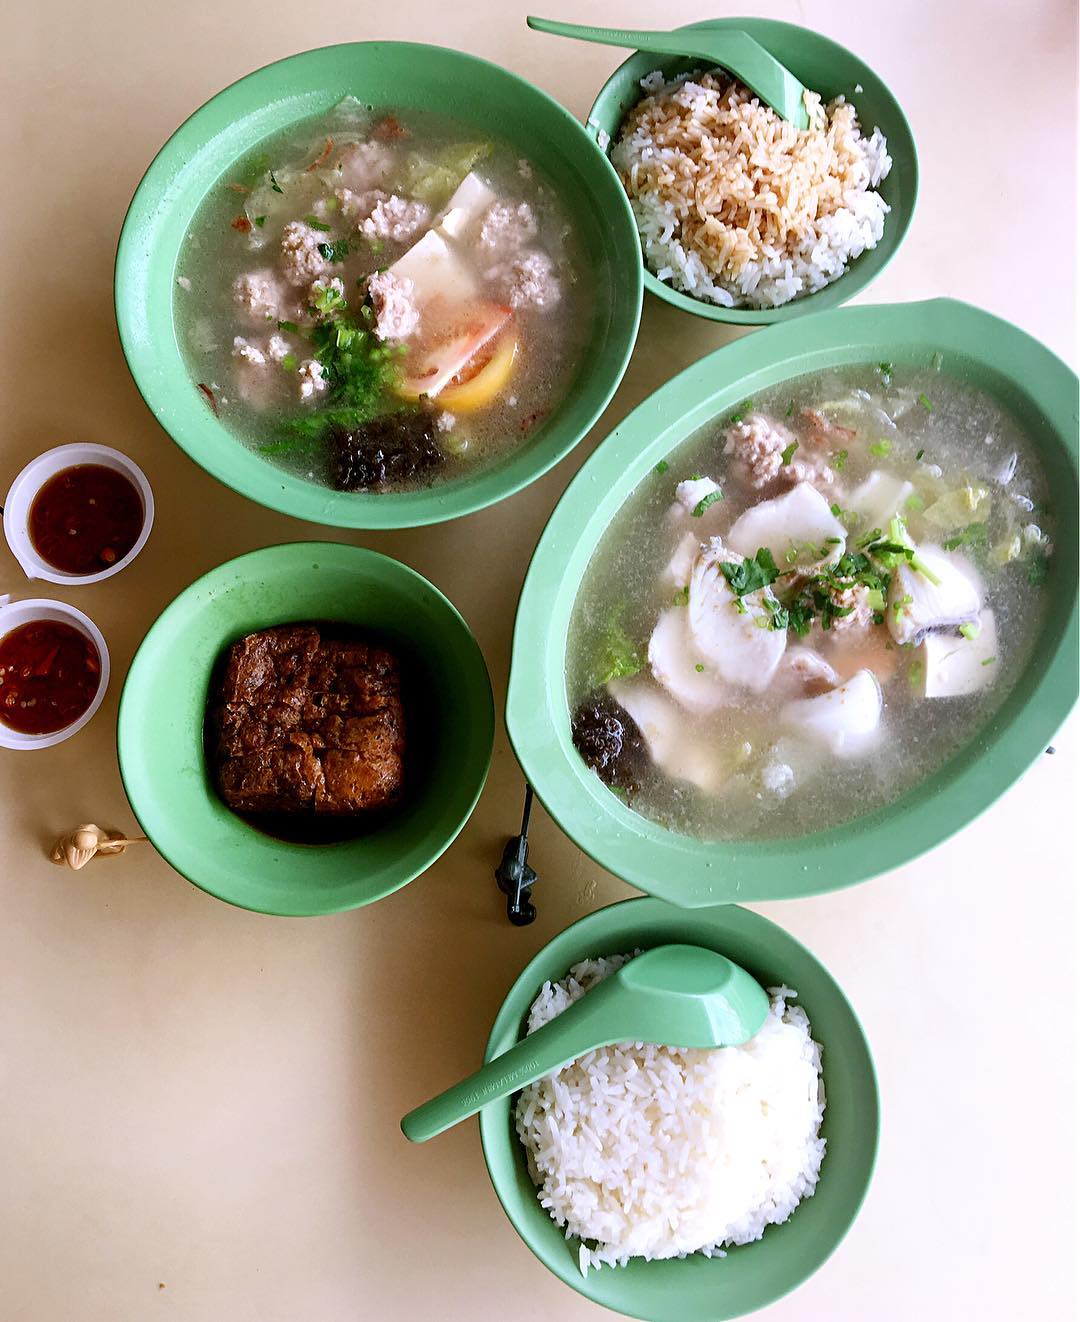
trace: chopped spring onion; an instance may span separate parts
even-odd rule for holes
[[[848,451],[845,449],[839,451],[832,459],[832,465],[838,471],[843,471],[845,465],[848,457]]]
[[[673,596],[673,604],[677,606],[683,606],[688,605],[689,599],[689,586],[684,586]]]
[[[970,641],[974,639],[978,634],[979,630],[978,624],[974,622],[968,622],[959,626],[959,630],[960,634]]]
[[[988,666],[995,663],[997,659],[995,655],[985,659],[981,663],[982,666]]]
[[[925,393],[921,393],[918,397],[918,403],[929,412],[933,411],[933,407],[932,403]]]
[[[705,667],[703,663],[695,663],[695,672],[701,673],[704,671]]]
[[[695,506],[691,512],[692,517],[702,517],[709,508],[718,501],[723,499],[723,492],[719,489],[709,493],[700,500]]]
[[[287,320],[278,320],[277,325],[278,329],[291,333],[299,333],[299,327],[295,322]]]
[[[782,465],[787,466],[791,464],[795,452],[798,447],[798,441],[793,441],[782,451],[781,455]]]
[[[891,451],[891,442],[886,438],[874,443],[869,446],[869,452],[878,457],[887,457]]]
[[[668,462],[665,460],[660,460],[655,466],[655,473],[662,474],[668,470],[669,466]]]
[[[309,214],[304,217],[304,222],[312,228],[322,232],[329,232],[332,227],[322,221],[315,214]]]

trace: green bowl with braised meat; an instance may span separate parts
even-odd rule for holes
[[[287,58],[239,80],[193,114],[162,147],[135,193],[120,237],[115,274],[116,313],[124,353],[139,390],[164,428],[194,460],[231,488],[267,506],[314,522],[349,527],[404,527],[446,520],[482,508],[519,490],[558,462],[588,432],[619,384],[637,334],[643,284],[633,219],[625,194],[580,123],[542,91],[500,67],[450,49],[373,41],[330,47]]]

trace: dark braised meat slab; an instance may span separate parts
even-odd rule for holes
[[[388,807],[400,798],[405,742],[398,661],[391,652],[364,643],[326,639],[318,627],[306,624],[281,626],[245,636],[228,650],[221,682],[210,712],[210,745],[222,797],[233,810],[251,813],[351,815]]]

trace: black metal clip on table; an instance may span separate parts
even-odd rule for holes
[[[528,865],[528,831],[533,799],[532,786],[526,783],[526,787],[520,833],[507,840],[499,866],[495,871],[495,877],[500,889],[507,897],[506,909],[509,921],[516,926],[524,926],[532,923],[536,917],[536,908],[531,902],[532,887],[538,879],[534,869]]]

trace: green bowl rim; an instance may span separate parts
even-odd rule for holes
[[[306,50],[268,63],[232,81],[187,116],[161,146],[142,175],[126,211],[118,239],[113,274],[113,304],[121,348],[132,379],[149,410],[172,441],[189,459],[231,490],[269,509],[325,526],[364,529],[383,529],[427,526],[471,514],[513,496],[554,468],[587,436],[610,403],[623,378],[636,343],[644,295],[644,280],[637,231],[629,201],[616,176],[610,188],[610,170],[597,170],[597,187],[608,190],[610,204],[623,223],[618,227],[627,260],[612,264],[628,280],[633,313],[625,327],[625,345],[613,367],[611,382],[582,424],[569,430],[567,440],[524,469],[521,475],[484,496],[475,495],[475,482],[467,479],[414,492],[373,494],[342,507],[342,513],[327,513],[323,507],[328,489],[303,482],[280,469],[271,471],[286,484],[279,495],[274,483],[258,490],[243,489],[223,476],[212,449],[196,457],[162,420],[152,401],[155,392],[151,357],[132,332],[124,287],[130,270],[140,263],[138,211],[149,194],[170,179],[176,159],[187,155],[187,139],[200,139],[203,120],[251,80],[266,80],[282,67],[316,59],[327,52],[376,48],[420,53],[436,51],[507,78],[540,99],[582,141],[581,166],[594,157],[597,147],[582,124],[546,91],[505,67],[454,48],[422,43],[377,41],[338,43]],[[579,369],[570,393],[582,379],[584,363]],[[478,475],[497,474],[499,466]]]
[[[487,781],[494,750],[495,726],[495,704],[486,660],[469,625],[450,599],[416,569],[381,552],[334,541],[308,541],[276,543],[249,551],[221,563],[188,584],[162,610],[139,642],[127,671],[119,699],[116,727],[116,750],[122,784],[132,812],[153,847],[180,876],[214,898],[241,909],[281,917],[315,917],[358,909],[387,897],[422,875],[449,849],[471,817]],[[221,887],[202,882],[156,842],[140,810],[140,793],[134,786],[123,746],[128,738],[138,738],[137,730],[128,736],[126,728],[133,702],[130,686],[144,648],[157,632],[166,630],[170,614],[182,610],[185,603],[224,571],[242,563],[297,548],[310,548],[321,556],[335,555],[387,564],[411,579],[447,611],[449,619],[472,645],[487,683],[485,754],[474,791],[464,806],[459,822],[425,862],[397,881],[360,900],[299,909],[287,906],[276,908],[245,904],[223,892]]]
[[[776,372],[762,387],[796,377],[834,362],[861,362],[914,345],[928,357],[940,347],[1012,386],[1031,408],[1028,430],[1054,434],[1075,478],[1077,451],[1077,379],[1070,369],[1046,347],[1015,326],[968,304],[938,298],[927,302],[846,307],[821,314],[806,326],[795,321],[739,340],[703,358],[650,395],[602,441],[564,492],[542,533],[525,577],[515,623],[505,714],[508,736],[525,776],[560,829],[594,861],[626,882],[678,905],[697,907],[728,901],[762,901],[804,897],[854,885],[910,862],[968,825],[1005,793],[1045,749],[1077,700],[1076,657],[1080,635],[1076,598],[1075,509],[1062,504],[1052,574],[1071,603],[1069,616],[1048,615],[1041,626],[1043,643],[990,720],[941,768],[878,811],[825,831],[764,841],[703,841],[663,829],[632,811],[583,766],[569,741],[569,717],[564,682],[565,634],[553,639],[552,618],[564,629],[563,598],[568,561],[586,543],[591,557],[604,529],[651,466],[688,437],[687,414],[707,406],[713,419],[745,396],[753,379]],[[538,712],[545,718],[545,741],[534,740]],[[539,643],[531,620],[543,620],[546,632]],[[1021,703],[1025,673],[1035,675]],[[808,348],[806,328],[816,332]]]
[[[766,916],[736,904],[722,904],[698,911],[705,914],[722,912],[726,923],[746,930],[778,933],[781,939],[811,961],[836,994],[864,1053],[865,1080],[869,1085],[864,1101],[872,1105],[872,1144],[862,1189],[845,1219],[833,1231],[832,1242],[818,1263],[754,1306],[765,1307],[790,1294],[823,1267],[848,1234],[859,1215],[872,1184],[878,1161],[881,1126],[881,1096],[877,1071],[867,1035],[859,1017],[839,982],[812,951],[783,927]],[[657,897],[641,896],[618,901],[584,916],[554,935],[529,961],[505,995],[485,1045],[484,1063],[493,1058],[504,1035],[514,1031],[516,1041],[528,1007],[542,984],[541,969],[554,950],[576,945],[580,936],[593,936],[592,927],[598,927],[593,954],[603,953],[606,928],[633,913],[639,927],[666,913],[683,914],[679,907]],[[596,1302],[577,1270],[551,1261],[532,1240],[527,1224],[523,1226],[505,1198],[493,1168],[493,1153],[507,1143],[510,1099],[500,1099],[479,1111],[480,1138],[487,1174],[505,1215],[529,1251],[549,1270],[578,1293]],[[744,1315],[744,1309],[732,1313],[720,1312],[683,1322],[718,1322]],[[516,1163],[523,1160],[516,1135],[509,1133],[508,1145]],[[653,1322],[652,1314],[619,1310],[623,1315]],[[513,1019],[511,1006],[520,1001],[522,1013]],[[569,956],[566,968],[583,956]]]
[[[680,310],[708,320],[734,325],[755,326],[774,324],[837,307],[855,297],[878,277],[894,259],[907,237],[917,206],[920,182],[918,151],[911,126],[901,104],[887,83],[853,51],[817,30],[781,20],[751,16],[699,20],[682,26],[688,30],[710,30],[720,28],[744,28],[765,46],[767,33],[783,30],[792,34],[808,34],[838,51],[879,84],[894,109],[904,141],[900,144],[910,156],[911,173],[910,202],[902,211],[895,206],[886,219],[886,228],[894,231],[884,259],[876,272],[860,278],[859,265],[862,254],[850,264],[844,274],[823,289],[773,308],[726,308],[694,298],[659,280],[647,266],[641,252],[645,290]],[[592,141],[610,163],[609,148],[600,148],[596,140],[597,127],[605,128],[614,142],[615,134],[597,121],[598,109],[629,65],[648,53],[635,51],[615,69],[597,93],[586,120]],[[654,62],[675,57],[655,56]],[[888,140],[895,145],[895,129]]]

